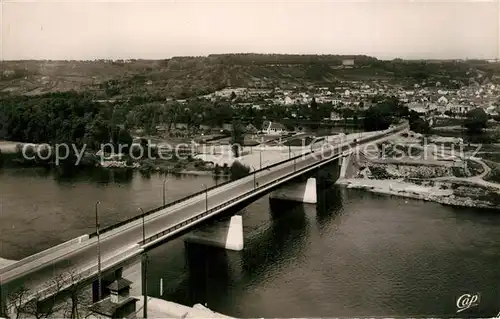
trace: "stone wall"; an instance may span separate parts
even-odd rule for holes
[[[412,165],[396,164],[369,164],[368,166],[361,170],[357,177],[360,177],[377,179],[400,178],[423,178],[421,179],[450,176],[453,176],[453,171],[451,167],[439,166]]]

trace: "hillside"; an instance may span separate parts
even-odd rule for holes
[[[454,62],[406,61],[398,60],[382,61],[366,56],[233,54],[211,55],[204,57],[176,57],[164,60],[142,60],[114,61],[108,60],[86,61],[3,61],[0,83],[0,92],[13,94],[36,95],[51,92],[75,90],[76,91],[90,90],[98,98],[104,99],[119,96],[141,95],[145,94],[150,95],[181,98],[208,93],[224,87],[304,87],[312,85],[321,85],[330,86],[341,80],[395,80],[403,84],[426,81],[430,83],[434,81],[446,82],[452,78],[462,84],[468,83],[478,69],[492,80],[499,71],[498,64]],[[342,59],[352,59],[356,62],[354,68],[342,68]]]

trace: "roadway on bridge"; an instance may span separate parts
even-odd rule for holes
[[[32,290],[39,287],[43,287],[50,279],[59,274],[67,274],[71,271],[89,268],[97,263],[97,239],[93,238],[80,244],[64,249],[67,254],[61,255],[61,252],[56,252],[57,256],[51,255],[41,258],[48,261],[45,265],[41,259],[39,265],[27,264],[1,274],[1,282],[10,281],[2,286],[11,292],[14,288],[24,286]],[[187,219],[195,216],[205,211],[206,206],[204,193],[182,204],[167,208],[157,213],[152,217],[146,217],[145,222],[146,237],[156,234]],[[127,225],[101,235],[100,242],[100,248],[102,261],[116,256],[118,250],[123,251],[131,248],[143,239],[142,222],[136,222],[133,226]],[[221,204],[230,199],[254,190],[254,177],[251,175],[235,182],[221,187],[208,192],[208,209]],[[293,160],[277,167],[258,172],[255,177],[255,182],[262,186],[284,176],[288,175],[294,171],[294,165]],[[318,161],[319,157],[310,155],[302,159],[296,160],[295,169],[299,170]]]

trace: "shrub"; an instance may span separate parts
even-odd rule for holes
[[[141,163],[140,171],[145,173],[149,173],[155,169],[155,167],[154,163],[150,160],[146,160]]]
[[[230,178],[231,180],[235,180],[243,177],[248,175],[250,172],[250,168],[244,165],[237,161],[234,161],[230,168]]]
[[[470,132],[477,133],[482,131],[483,129],[487,127],[488,116],[485,111],[481,108],[476,108],[471,110],[466,114],[466,118],[464,122],[464,127],[466,127],[469,131]]]
[[[174,166],[174,169],[181,169],[183,168],[183,164],[181,162],[177,162]]]
[[[141,147],[138,145],[132,145],[130,151],[131,155],[132,153],[133,158],[138,159],[141,157]],[[145,155],[143,154],[142,154],[143,156]]]
[[[218,176],[221,174],[221,167],[217,164],[215,164],[214,169],[214,173],[217,177]]]
[[[370,167],[370,171],[374,179],[389,179],[392,177],[387,171],[384,167],[380,167],[374,166],[372,167]]]

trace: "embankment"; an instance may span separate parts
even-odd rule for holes
[[[390,159],[385,164],[382,159],[370,160],[362,156],[352,157],[345,179],[338,180],[337,184],[344,185],[348,188],[363,189],[375,193],[391,195],[436,202],[447,205],[467,207],[474,207],[500,209],[500,184],[498,188],[479,184],[473,179],[456,175],[466,174],[460,166],[450,166],[448,162],[441,165],[434,163],[430,164],[423,162],[418,163],[401,161],[397,163]]]

